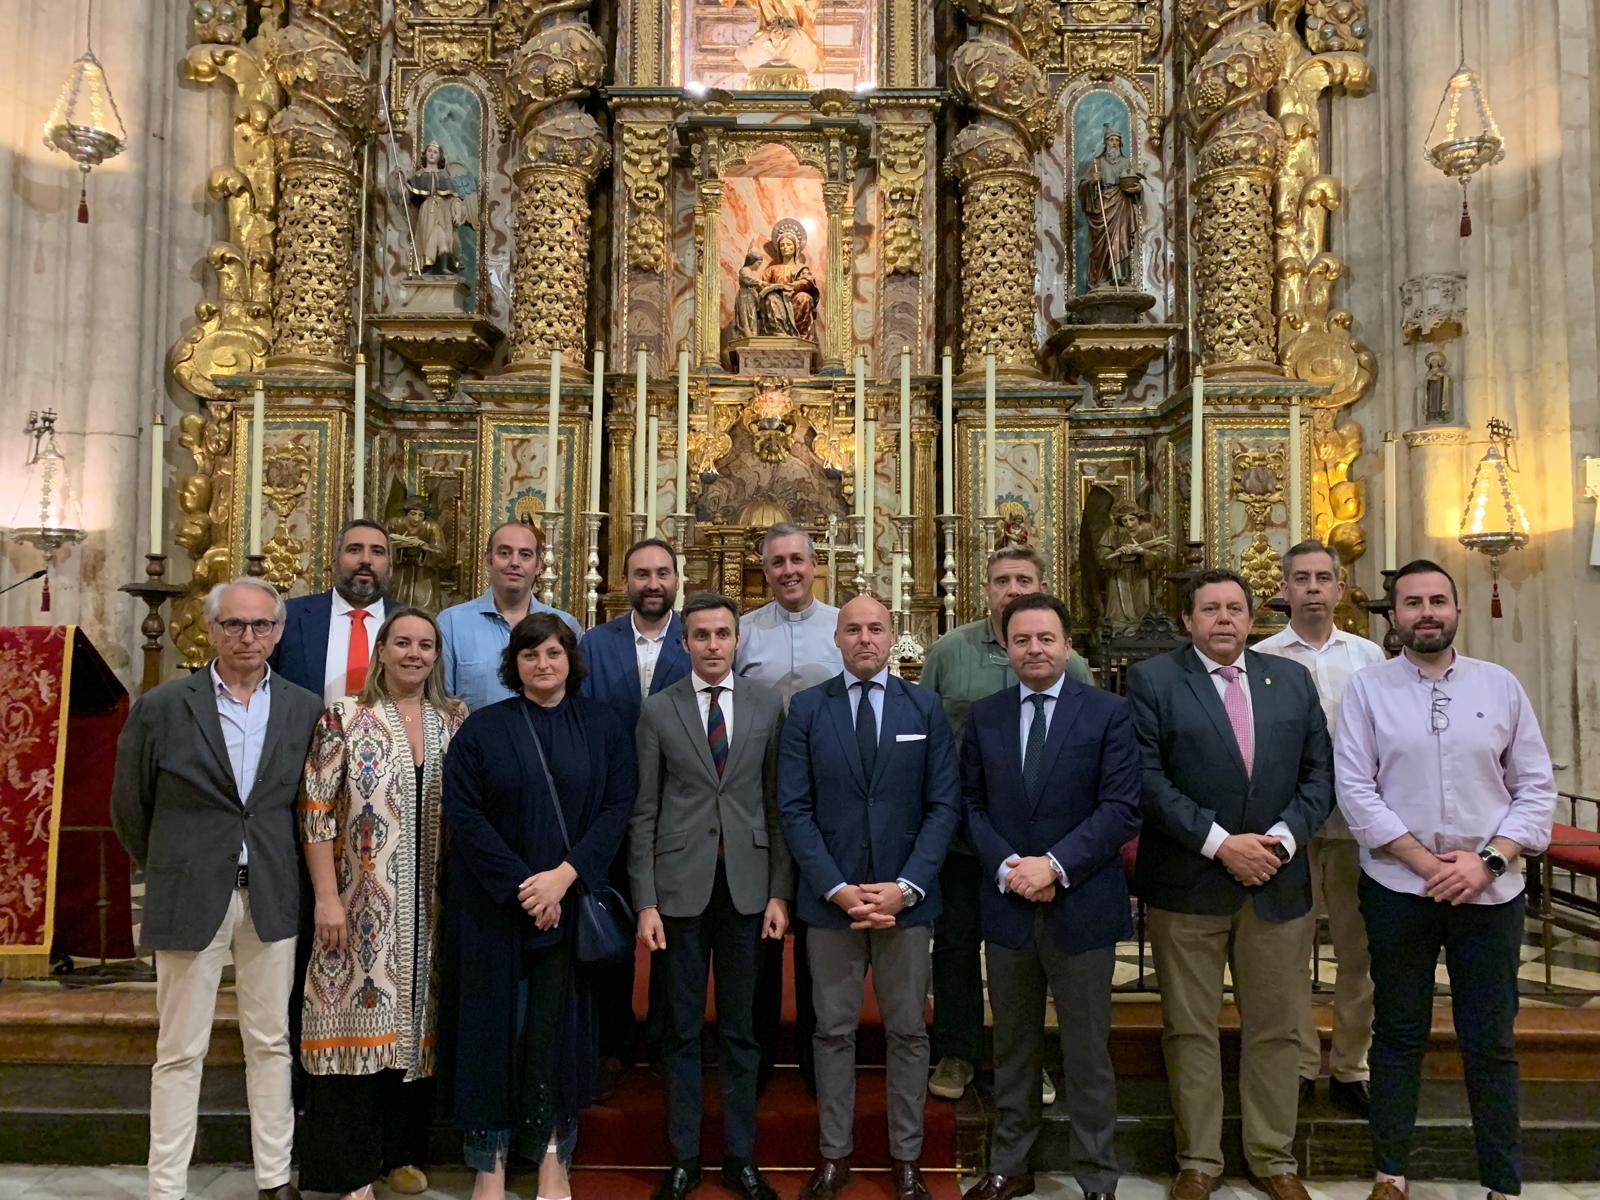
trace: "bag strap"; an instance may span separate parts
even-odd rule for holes
[[[554,780],[551,774],[545,754],[526,708],[519,704],[517,708],[526,726],[541,766],[566,851],[570,858],[572,848]]]

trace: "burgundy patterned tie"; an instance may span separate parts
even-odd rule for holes
[[[1249,699],[1239,678],[1243,670],[1237,666],[1223,666],[1215,670],[1225,681],[1223,701],[1248,777],[1253,773],[1254,741]]]

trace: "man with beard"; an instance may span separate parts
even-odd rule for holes
[[[377,634],[385,618],[385,594],[392,572],[389,538],[383,525],[365,517],[348,521],[337,533],[331,571],[334,580],[332,590],[288,600],[284,630],[270,661],[272,669],[290,681],[321,696],[328,706],[346,695],[359,693],[364,685]]]
[[[544,536],[536,526],[522,521],[506,521],[495,527],[489,536],[484,557],[491,585],[480,597],[448,608],[439,614],[446,691],[457,696],[473,711],[513,696],[500,677],[501,661],[514,627],[530,613],[553,613],[581,638],[583,629],[572,615],[543,603],[534,594],[534,587],[544,566]]]
[[[593,628],[584,638],[583,651],[587,673],[578,694],[610,705],[630,735],[635,731],[644,698],[662,691],[690,673],[690,663],[684,647],[683,623],[674,610],[679,584],[674,547],[660,538],[649,538],[631,545],[623,558],[624,584],[631,611]],[[631,957],[599,974],[596,989],[601,1060],[599,1098],[610,1098],[633,1059],[635,962]],[[659,957],[652,954],[647,1037],[653,1046],[660,1043],[659,1014],[663,1011],[665,970]],[[626,842],[612,865],[611,881],[625,896],[630,894]]]
[[[1361,849],[1360,905],[1370,944],[1375,995],[1369,1124],[1376,1177],[1372,1200],[1404,1200],[1423,1058],[1431,1026],[1436,965],[1443,950],[1472,1116],[1480,1181],[1493,1199],[1520,1193],[1519,1074],[1513,1030],[1525,913],[1523,859],[1547,847],[1557,800],[1550,758],[1529,699],[1517,679],[1501,666],[1457,653],[1452,647],[1460,613],[1455,582],[1439,564],[1419,559],[1402,566],[1393,579],[1394,622],[1404,653],[1354,675],[1345,691],[1335,748],[1338,805]]]
[[[1312,878],[1313,914],[1326,910],[1337,967],[1333,1004],[1329,1097],[1335,1105],[1365,1119],[1371,1106],[1368,1058],[1371,1040],[1372,1004],[1369,953],[1357,896],[1360,873],[1358,849],[1337,809],[1314,835],[1308,850]],[[1291,612],[1286,628],[1256,644],[1257,652],[1279,655],[1300,663],[1312,673],[1331,735],[1336,728],[1340,704],[1349,679],[1359,670],[1386,661],[1382,649],[1370,640],[1336,627],[1333,614],[1346,589],[1332,550],[1320,541],[1308,540],[1293,546],[1282,559],[1283,591]],[[1309,983],[1300,1006],[1300,1103],[1310,1103],[1321,1068],[1321,1044],[1314,1018]],[[1308,924],[1305,958],[1309,964],[1316,958],[1316,921]]]
[[[840,609],[816,599],[813,592],[818,557],[811,536],[797,524],[777,523],[769,527],[761,543],[762,570],[775,599],[741,618],[734,674],[777,689],[787,706],[794,694],[836,675],[843,669],[843,660],[834,639]],[[773,1067],[773,1050],[781,1020],[784,966],[783,941],[762,941],[762,960],[756,992],[756,1034],[762,1047],[761,1082],[763,1087]],[[806,925],[791,904],[794,960],[796,1017],[795,1032],[798,1065],[808,1090],[816,1090],[812,1062],[812,1033],[815,1025],[806,942]]]

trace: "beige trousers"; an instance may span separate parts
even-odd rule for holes
[[[294,969],[295,938],[261,943],[251,920],[248,891],[235,890],[226,913],[210,944],[199,952],[156,951],[158,1030],[155,1065],[152,1070],[148,1187],[149,1200],[183,1200],[196,1133],[203,1064],[213,1028],[217,992],[228,951],[232,950],[240,1032],[243,1043],[255,1178],[259,1189],[274,1188],[290,1181],[294,1119],[291,1091],[291,1057],[288,1034],[288,1005]]]
[[[1148,923],[1162,1003],[1164,1057],[1175,1115],[1178,1168],[1222,1175],[1222,1070],[1218,1024],[1223,998],[1224,968],[1231,971],[1241,1023],[1240,1091],[1244,1150],[1249,1168],[1259,1176],[1298,1171],[1293,1146],[1297,1115],[1298,1003],[1306,991],[1305,928],[1311,916],[1280,923],[1265,922],[1248,902],[1232,916],[1193,915],[1149,908]]]
[[[1360,877],[1359,846],[1353,839],[1317,838],[1311,841],[1309,859],[1313,890],[1313,913],[1326,912],[1337,968],[1332,1007],[1333,1019],[1330,1058],[1330,1075],[1346,1083],[1369,1079],[1368,1055],[1372,1042],[1373,994],[1366,929],[1356,893]],[[1316,1078],[1321,1072],[1321,1048],[1308,989],[1300,1026],[1300,1078]],[[1307,922],[1305,960],[1313,961],[1316,922]]]

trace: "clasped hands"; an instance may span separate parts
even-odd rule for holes
[[[650,950],[665,950],[666,942],[664,925],[658,909],[654,906],[640,908],[636,920],[637,939]],[[770,898],[763,914],[761,938],[781,941],[788,929],[788,911],[787,902],[780,898]]]
[[[833,894],[832,902],[846,912],[851,919],[850,929],[865,930],[890,928],[896,924],[896,914],[904,907],[904,896],[897,881],[880,883],[847,884]]]
[[[1005,878],[1006,889],[1026,900],[1038,903],[1047,903],[1055,898],[1058,878],[1053,864],[1047,855],[1023,857],[1013,854],[1004,862],[1010,869]]]
[[[1493,881],[1487,866],[1477,853],[1467,850],[1454,850],[1435,855],[1436,866],[1432,873],[1424,876],[1425,894],[1436,901],[1454,906],[1471,902]]]
[[[530,876],[519,885],[517,896],[518,903],[534,920],[537,928],[544,932],[559,926],[563,898],[577,877],[576,871],[568,862],[563,862],[555,868]]]
[[[1251,834],[1229,835],[1217,849],[1215,856],[1239,884],[1249,887],[1261,886],[1274,877],[1282,865],[1274,850],[1282,840],[1275,836]]]

